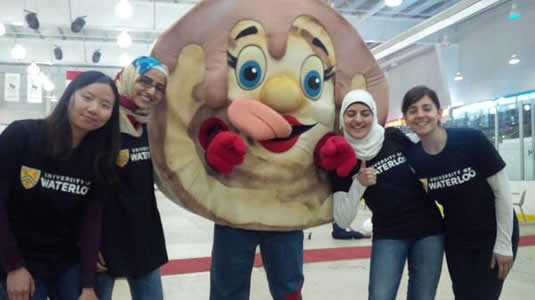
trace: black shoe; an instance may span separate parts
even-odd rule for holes
[[[353,233],[344,229],[340,227],[335,223],[332,223],[333,227],[332,234],[331,234],[334,239],[353,239],[354,237]]]

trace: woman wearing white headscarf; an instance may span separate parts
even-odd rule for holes
[[[434,299],[441,272],[444,242],[442,218],[436,205],[428,198],[424,189],[406,161],[405,151],[413,143],[397,128],[383,128],[377,121],[377,111],[373,97],[364,90],[353,90],[345,96],[340,113],[340,123],[344,136],[352,146],[360,162],[347,177],[340,177],[333,173],[332,178],[334,197],[334,218],[340,227],[347,228],[356,216],[360,199],[364,198],[367,205],[373,213],[373,231],[372,252],[370,265],[369,300],[395,300],[405,263],[408,260],[409,272],[408,300],[429,300]]]

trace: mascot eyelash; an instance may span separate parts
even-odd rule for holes
[[[327,81],[331,79],[335,73],[334,66],[331,66],[324,70],[324,80]],[[228,57],[227,61],[229,66],[234,69],[236,68],[237,60],[237,58],[227,51],[227,55]]]

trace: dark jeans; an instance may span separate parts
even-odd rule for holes
[[[33,278],[35,283],[35,292],[31,300],[47,300],[47,297],[52,300],[77,300],[81,294],[80,273],[80,266],[77,264],[56,278],[52,279],[45,279]],[[6,283],[2,282],[0,285],[0,300],[6,300],[8,299]]]
[[[409,280],[407,298],[409,300],[434,300],[441,272],[444,253],[444,235],[433,235],[417,239],[374,239],[372,245],[372,252],[370,264],[369,300],[395,300],[406,260],[408,264],[408,270]]]
[[[301,290],[304,281],[303,268],[303,231],[284,232],[243,230],[215,224],[210,277],[210,300],[248,300],[250,295],[250,278],[254,262],[256,246],[260,246],[261,254],[268,281],[271,294],[274,300],[296,300],[301,299]]]
[[[494,242],[492,242],[485,247],[481,247],[469,249],[461,248],[446,244],[446,255],[448,268],[452,282],[453,290],[456,300],[471,300],[475,299],[486,300],[498,300],[501,293],[504,281],[498,278],[498,266],[491,270],[490,266],[493,253]],[[519,240],[519,233],[518,220],[514,216],[514,228],[512,238],[513,254],[516,258]]]
[[[132,300],[163,300],[163,292],[160,271],[159,267],[157,269],[146,274],[138,276],[126,278],[129,285]],[[115,282],[115,278],[110,276],[108,273],[102,272],[104,273],[98,273],[97,276],[95,288],[97,296],[99,300],[111,300]]]

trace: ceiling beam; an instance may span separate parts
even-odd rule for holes
[[[387,56],[391,55],[404,48],[415,43],[428,36],[460,21],[505,0],[463,0],[457,4],[426,20],[405,31],[379,46],[374,48],[372,51],[376,59],[381,59]]]

